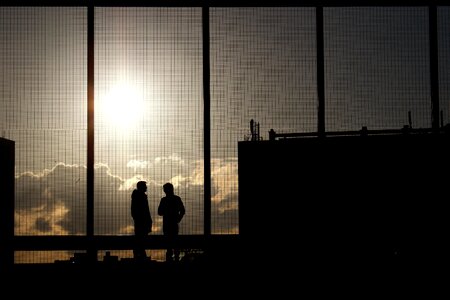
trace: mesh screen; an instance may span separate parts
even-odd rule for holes
[[[175,186],[175,193],[181,197],[186,207],[186,214],[181,224],[180,234],[203,233],[203,107],[202,84],[202,29],[201,8],[95,8],[95,188],[95,234],[128,234],[134,231],[130,212],[131,194],[138,180],[147,181],[150,208],[153,219],[153,234],[161,234],[162,217],[157,216],[157,207],[163,194],[162,185],[169,181]]]
[[[439,85],[440,109],[442,112],[443,119],[442,121],[444,125],[450,123],[450,7],[438,7],[438,49],[439,53],[438,57],[439,61]]]
[[[0,8],[0,56],[2,68],[0,74],[0,132],[2,136],[16,142],[16,194],[15,235],[51,235],[84,234],[86,221],[86,99],[86,8],[41,8]]]
[[[370,129],[399,129],[408,124],[408,111],[411,111],[413,128],[431,128],[431,114],[429,58],[428,8],[393,8],[370,7],[366,8],[324,8],[324,33],[326,131],[357,130],[366,125]]]
[[[146,180],[155,234],[161,234],[161,219],[156,213],[164,182],[172,182],[178,195],[183,199],[187,213],[182,223],[181,234],[203,233],[203,143],[202,31],[201,8],[95,8],[95,234],[132,234],[133,226],[130,211],[130,195],[138,180]],[[32,7],[28,8],[0,7],[0,136],[16,141],[16,188],[15,235],[52,235],[85,234],[86,221],[87,89],[87,8]],[[212,233],[238,233],[237,142],[250,138],[250,119],[260,124],[260,139],[268,139],[268,131],[272,128],[278,132],[311,132],[317,130],[316,18],[314,8],[214,8],[210,8]],[[411,111],[413,128],[431,127],[431,119],[428,7],[384,7],[344,8],[324,8],[325,101],[326,131],[357,130],[366,125],[370,129],[396,129],[408,123],[408,111]],[[449,7],[438,7],[438,25],[440,106],[444,124],[449,121],[450,69]],[[17,252],[16,261],[45,261],[41,252]],[[70,252],[50,252],[65,258]]]
[[[80,253],[80,251],[16,251],[14,254],[14,264],[33,264],[54,263],[59,261],[62,262],[67,262],[74,258],[75,253]]]
[[[134,258],[133,257],[133,252],[130,250],[117,250],[109,251],[111,250],[107,250],[103,251],[99,251],[98,254],[98,261],[102,261],[107,262],[107,261],[112,259],[113,261],[117,260],[118,261],[131,260],[131,262]],[[147,257],[151,258],[152,261],[165,261],[166,257],[165,259],[166,250],[151,250],[147,249],[146,251]]]
[[[250,132],[249,124],[251,119],[259,123],[260,137],[268,140],[268,131],[272,128],[279,132],[293,132],[316,131],[317,121],[315,9],[311,8],[210,8],[211,82],[211,129],[212,233],[236,233],[238,225],[237,210],[237,142],[249,138]]]

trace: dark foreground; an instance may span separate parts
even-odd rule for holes
[[[50,264],[16,265],[6,275],[4,294],[9,289],[14,292],[15,297],[31,293],[35,296],[43,296],[56,293],[61,296],[97,297],[136,296],[151,298],[155,294],[169,298],[178,297],[196,297],[221,298],[225,296],[234,297],[244,293],[253,297],[272,297],[281,298],[306,295],[356,295],[364,297],[372,295],[398,295],[413,294],[433,286],[429,292],[437,292],[440,286],[445,286],[445,278],[441,274],[447,273],[447,264],[432,257],[405,257],[394,255],[382,259],[347,255],[340,258],[322,253],[321,257],[310,254],[310,257],[287,255],[276,260],[272,260],[269,253],[265,261],[262,255],[255,255],[257,259],[233,255],[223,258],[207,255],[189,261],[170,263],[151,261],[141,263],[129,262],[82,264]]]

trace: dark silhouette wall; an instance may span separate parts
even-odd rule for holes
[[[2,138],[0,138],[0,270],[11,267],[14,262],[14,253],[12,245],[12,241],[14,234],[14,176],[15,154],[15,142]]]
[[[302,138],[239,143],[239,186],[240,232],[250,252],[257,259],[266,259],[309,262],[313,264],[377,264],[381,262],[404,261],[413,260],[422,262],[440,257],[449,249],[443,241],[449,221],[445,208],[449,161],[449,136],[444,134],[396,134],[398,135],[349,136],[318,138]]]

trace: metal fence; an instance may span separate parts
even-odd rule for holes
[[[39,7],[26,2],[19,5],[6,1],[0,8],[0,55],[2,62],[0,81],[0,135],[16,142],[15,232],[22,250],[35,250],[36,236],[127,236],[133,233],[133,223],[129,211],[130,195],[138,180],[146,180],[149,186],[148,196],[154,221],[153,235],[161,235],[161,218],[156,214],[164,183],[170,181],[186,205],[187,213],[181,225],[181,234],[196,236],[239,234],[237,162],[237,142],[250,137],[250,119],[260,123],[260,138],[269,139],[269,129],[275,129],[279,133],[305,133],[324,135],[328,132],[397,129],[407,125],[417,129],[437,128],[447,123],[449,118],[450,8],[437,1],[411,6],[402,1],[392,2],[374,1],[359,5],[336,1],[277,2],[275,7],[262,7],[250,1],[237,3],[214,1],[188,3],[159,1],[143,4],[138,1],[68,1],[62,6],[55,1],[42,1]],[[64,249],[64,243],[54,242],[52,249]]]

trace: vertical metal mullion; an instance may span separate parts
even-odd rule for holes
[[[318,136],[321,137],[325,136],[325,104],[324,81],[324,45],[323,22],[323,7],[317,5],[316,10],[316,38],[317,72],[317,85],[318,107]]]
[[[204,232],[205,236],[211,235],[211,161],[210,148],[211,144],[210,139],[210,41],[209,18],[209,7],[202,7],[202,33],[203,55],[203,86],[204,108],[204,158]]]
[[[430,84],[432,119],[432,126],[433,130],[438,130],[440,125],[439,120],[440,113],[439,112],[439,75],[438,52],[438,35],[437,12],[437,7],[437,5],[429,6],[429,32],[430,54]]]
[[[94,5],[88,5],[87,36],[87,94],[88,98],[87,125],[88,129],[87,136],[87,207],[86,234],[89,242],[88,245],[88,256],[92,259],[96,259],[97,254],[93,244],[94,228],[94,41]]]

